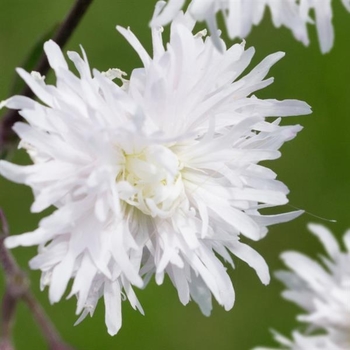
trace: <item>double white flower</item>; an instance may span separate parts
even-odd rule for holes
[[[216,16],[218,12],[221,12],[224,18],[228,34],[231,39],[238,38],[246,38],[250,32],[253,26],[257,25],[262,21],[266,8],[270,9],[271,16],[274,26],[278,28],[284,26],[291,30],[295,38],[300,41],[305,45],[309,45],[309,41],[307,24],[316,24],[319,41],[322,53],[327,53],[332,48],[334,40],[334,31],[332,23],[333,12],[332,11],[331,0],[192,0],[188,10],[192,17],[198,21],[206,21],[208,26],[217,45],[220,48]],[[168,24],[183,6],[186,0],[169,0],[167,5],[163,11],[151,23],[152,26],[158,26]],[[350,0],[342,0],[344,7],[350,12]],[[314,11],[314,16],[310,14]]]
[[[321,264],[302,254],[295,252],[286,252],[282,254],[282,258],[291,271],[280,271],[275,275],[289,288],[282,293],[283,297],[295,303],[307,312],[298,316],[298,320],[306,324],[308,328],[303,334],[297,331],[293,332],[293,339],[289,340],[275,332],[275,338],[285,349],[294,350],[344,350],[350,348],[350,229],[344,235],[343,240],[347,251],[343,252],[331,232],[322,225],[310,224],[308,229],[317,236],[322,243],[329,257],[321,256]]]
[[[9,179],[32,187],[35,198],[31,211],[39,212],[51,206],[56,208],[55,212],[41,221],[36,231],[6,238],[7,247],[39,245],[38,255],[30,261],[31,268],[42,270],[41,287],[49,286],[49,298],[52,303],[61,300],[70,279],[74,279],[70,296],[77,295],[77,314],[82,312],[81,319],[93,312],[100,297],[104,298],[106,309],[106,323],[110,334],[115,334],[121,326],[121,299],[124,294],[133,307],[142,311],[131,285],[142,287],[154,274],[158,285],[168,275],[176,288],[181,302],[186,305],[191,298],[197,302],[205,315],[211,312],[211,294],[227,310],[234,305],[234,290],[225,266],[217,256],[234,266],[231,253],[253,267],[264,284],[269,282],[268,268],[262,257],[248,245],[240,242],[240,235],[257,241],[266,235],[268,225],[284,222],[298,216],[300,212],[275,215],[260,215],[259,209],[286,204],[288,188],[276,179],[276,174],[258,162],[279,158],[281,144],[295,137],[301,126],[279,126],[280,118],[270,122],[266,118],[311,113],[307,103],[294,100],[260,100],[252,93],[272,83],[273,78],[265,79],[270,67],[283,56],[283,52],[270,55],[248,74],[243,74],[255,52],[238,44],[220,53],[203,32],[193,35],[194,20],[180,13],[171,26],[170,42],[164,47],[161,28],[152,29],[153,57],[149,55],[129,29],[117,27],[139,54],[144,67],[133,70],[129,81],[123,80],[121,71],[113,70],[103,74],[94,69],[92,76],[84,51],[82,59],[75,51],[67,54],[79,72],[80,79],[71,72],[58,46],[52,41],[45,43],[45,52],[57,78],[56,86],[46,84],[41,78],[18,69],[19,73],[43,104],[16,95],[3,103],[9,108],[19,109],[27,123],[17,123],[14,128],[34,163],[26,167],[0,161],[0,173]],[[161,10],[164,3],[157,3],[155,17]],[[111,79],[121,78],[122,84],[117,86]]]

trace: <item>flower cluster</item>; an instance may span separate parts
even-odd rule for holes
[[[262,21],[266,8],[269,8],[274,26],[279,27],[284,26],[292,31],[294,37],[305,45],[309,44],[307,25],[312,24],[316,25],[321,51],[326,54],[332,48],[334,40],[334,30],[332,24],[332,11],[331,0],[253,0],[249,1],[245,0],[192,0],[188,10],[194,19],[198,21],[206,21],[209,28],[218,47],[220,47],[216,17],[217,13],[221,12],[224,18],[228,34],[231,39],[238,38],[246,38],[254,25],[258,25]],[[159,16],[153,19],[150,25],[164,25],[170,22],[183,6],[186,0],[169,0],[167,6]],[[342,0],[344,7],[350,12],[350,0]],[[315,13],[313,17],[311,13]]]
[[[297,331],[293,332],[293,340],[288,340],[275,332],[275,338],[285,349],[296,350],[344,350],[350,348],[350,229],[345,233],[343,239],[347,252],[342,252],[338,243],[330,231],[321,225],[309,224],[310,231],[317,236],[322,243],[329,257],[321,256],[321,264],[300,253],[294,252],[286,252],[281,255],[286,265],[293,271],[281,271],[276,273],[277,278],[283,282],[288,289],[282,293],[284,298],[293,302],[306,311],[306,314],[298,316],[298,320],[309,325],[304,334]]]
[[[193,35],[194,19],[180,13],[172,23],[169,43],[165,46],[162,39],[162,28],[152,28],[153,52],[152,58],[129,29],[118,28],[140,56],[144,67],[134,70],[128,81],[120,70],[113,69],[105,73],[90,69],[86,55],[69,52],[68,56],[78,70],[80,78],[72,73],[59,47],[52,41],[45,43],[45,51],[57,79],[56,85],[48,85],[38,73],[30,74],[19,68],[18,72],[42,103],[18,95],[3,102],[6,107],[18,110],[27,123],[19,122],[13,127],[21,140],[20,146],[30,155],[34,165],[22,166],[0,161],[0,173],[10,180],[31,186],[35,197],[31,212],[39,212],[51,206],[57,209],[41,221],[37,230],[6,238],[6,247],[39,245],[38,255],[30,261],[30,267],[42,271],[41,287],[49,286],[49,298],[52,303],[59,301],[65,292],[70,278],[74,280],[69,296],[77,296],[77,313],[82,315],[78,321],[93,313],[99,299],[103,296],[106,309],[106,323],[110,334],[117,333],[121,325],[121,300],[124,295],[135,309],[142,311],[132,286],[143,287],[153,275],[159,285],[167,274],[176,288],[181,302],[185,305],[191,299],[197,302],[205,315],[210,314],[212,295],[227,310],[234,305],[234,289],[222,260],[234,266],[232,255],[246,262],[254,269],[264,285],[269,282],[268,268],[263,258],[254,250],[239,240],[241,235],[253,240],[259,240],[267,234],[267,226],[296,218],[301,211],[276,215],[262,215],[259,209],[287,204],[288,188],[276,179],[276,174],[258,163],[264,160],[273,160],[280,156],[279,148],[287,141],[293,139],[301,126],[280,126],[280,117],[272,121],[265,118],[307,114],[311,111],[306,103],[294,100],[258,99],[253,93],[271,84],[273,79],[265,78],[273,64],[283,57],[283,53],[271,54],[249,72],[245,73],[254,54],[253,48],[245,49],[244,44],[238,44],[226,49],[220,38],[221,54],[203,31]],[[161,13],[164,3],[156,5],[155,18]]]

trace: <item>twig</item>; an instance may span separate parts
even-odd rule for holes
[[[6,276],[13,276],[18,274],[20,270],[17,265],[15,261],[4,245],[4,241],[5,239],[9,234],[9,227],[3,211],[0,208],[0,224],[1,222],[0,231],[0,263],[4,270]]]
[[[6,290],[1,304],[1,320],[0,324],[1,328],[0,337],[0,350],[14,349],[11,342],[12,326],[13,327],[15,311],[17,303],[17,299],[15,298]]]
[[[57,30],[52,39],[62,48],[67,42],[82,18],[93,1],[94,0],[77,0],[75,4],[64,21]],[[9,110],[2,119],[0,126],[0,155],[5,153],[10,146],[17,138],[15,134],[12,130],[12,126],[19,121],[23,119],[16,110]],[[34,70],[38,72],[42,75],[46,75],[50,67],[47,60],[46,56],[43,52]],[[29,97],[35,96],[27,85],[20,94],[21,95]]]
[[[11,335],[15,312],[17,303],[23,292],[23,288],[21,286],[26,283],[21,283],[24,279],[22,274],[15,261],[4,245],[4,240],[9,234],[9,229],[7,221],[1,209],[0,210],[0,221],[2,225],[0,227],[0,263],[4,270],[6,279],[6,287],[2,302],[1,318],[0,323],[0,350],[8,350],[13,349],[11,342]]]
[[[55,327],[46,314],[44,310],[35,297],[29,290],[23,295],[23,300],[27,305],[32,313],[37,323],[40,327],[44,336],[50,346],[50,350],[74,350],[72,348],[62,342],[62,340]]]
[[[74,350],[70,346],[66,345],[62,340],[59,334],[41,306],[30,290],[29,281],[25,273],[19,267],[11,254],[4,245],[4,240],[9,234],[9,228],[5,216],[0,208],[0,220],[2,227],[0,225],[0,264],[3,268],[6,279],[6,287],[2,302],[2,306],[0,324],[0,350],[14,350],[13,346],[11,342],[11,337],[17,303],[21,300],[26,303],[49,345],[49,350]]]

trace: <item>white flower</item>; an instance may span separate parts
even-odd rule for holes
[[[305,45],[309,45],[309,39],[307,29],[308,24],[316,24],[321,49],[322,53],[327,53],[332,48],[334,40],[334,30],[332,24],[332,13],[331,0],[225,0],[192,0],[188,10],[195,20],[200,21],[206,21],[209,28],[218,47],[220,48],[218,39],[216,15],[220,11],[224,18],[228,34],[231,39],[238,38],[246,38],[250,32],[253,26],[257,25],[262,21],[266,8],[269,8],[274,26],[278,28],[284,26],[291,30],[295,38],[300,41]],[[185,2],[184,0],[169,0],[167,5],[164,9],[151,23],[152,26],[158,26],[167,24],[174,18]],[[350,12],[350,0],[342,0],[344,7]],[[313,11],[315,14],[315,18],[309,13]]]
[[[324,335],[305,335],[295,330],[292,334],[292,338],[291,340],[283,336],[276,332],[273,332],[274,340],[282,346],[279,349],[275,348],[257,347],[253,350],[347,350],[343,347],[340,347],[331,340],[328,336]]]
[[[315,23],[317,30],[318,37],[320,46],[322,53],[326,53],[330,51],[333,46],[334,38],[334,31],[332,23],[332,19],[333,15],[331,4],[331,0],[300,0],[300,9],[299,11],[301,18],[305,20],[305,22]],[[313,10],[315,19],[311,19],[310,14]],[[346,6],[346,0],[342,0],[344,4],[347,8],[349,12],[350,10],[349,6]]]
[[[266,159],[274,159],[279,156],[278,150],[284,142],[294,137],[299,130],[300,126],[279,126],[279,119],[269,123],[265,117],[310,113],[309,107],[304,102],[289,100],[282,101],[257,99],[252,93],[272,83],[271,79],[264,80],[271,66],[283,56],[280,52],[269,56],[248,74],[242,76],[254,53],[253,49],[245,50],[244,45],[235,45],[221,53],[216,50],[210,38],[205,38],[205,32],[191,34],[195,23],[189,16],[180,14],[171,25],[170,42],[164,47],[162,40],[162,28],[153,28],[153,58],[148,54],[130,30],[117,27],[138,53],[144,66],[132,73],[128,86],[128,93],[144,113],[143,134],[159,133],[166,141],[158,140],[159,160],[153,160],[153,151],[143,151],[139,157],[158,169],[153,172],[164,175],[150,179],[151,169],[131,179],[129,183],[136,187],[127,202],[141,210],[134,211],[134,222],[143,222],[142,233],[145,238],[144,256],[147,260],[140,273],[146,274],[146,282],[154,273],[157,283],[161,283],[167,273],[178,291],[181,302],[185,304],[192,298],[199,304],[204,314],[209,314],[211,309],[211,292],[224,309],[230,309],[234,301],[234,290],[225,268],[216,255],[234,265],[229,252],[244,260],[256,270],[263,283],[269,283],[268,269],[263,259],[253,249],[239,241],[240,233],[254,241],[264,237],[267,231],[266,226],[293,218],[301,212],[267,216],[260,215],[258,209],[286,203],[287,188],[275,179],[275,173],[257,163]],[[159,2],[154,15],[157,16],[163,5]],[[147,193],[149,199],[145,202],[143,193]],[[153,200],[157,193],[161,199]]]
[[[110,334],[115,334],[121,326],[120,303],[123,289],[133,307],[141,309],[130,284],[140,287],[144,284],[138,273],[142,256],[135,238],[129,230],[129,220],[119,196],[120,189],[116,177],[124,168],[122,150],[117,146],[122,125],[138,112],[124,90],[96,70],[93,78],[85,54],[83,60],[76,52],[69,52],[68,56],[80,73],[80,79],[71,72],[58,46],[50,40],[44,46],[49,62],[57,77],[57,86],[47,85],[37,73],[29,74],[21,69],[17,70],[43,104],[22,96],[15,96],[4,102],[7,107],[18,109],[27,123],[16,123],[14,129],[21,139],[20,146],[26,149],[35,164],[28,166],[19,166],[4,161],[0,161],[0,173],[13,181],[26,184],[33,189],[35,200],[31,208],[31,212],[39,212],[51,206],[56,207],[56,211],[41,221],[38,229],[32,232],[10,237],[6,240],[6,247],[39,245],[38,255],[30,261],[30,268],[42,270],[41,288],[49,285],[49,296],[51,303],[59,301],[64,293],[70,278],[74,278],[71,294],[78,297],[77,314],[82,312],[82,318],[89,312],[93,312],[98,299],[103,295],[106,309],[106,323]]]
[[[41,221],[38,230],[6,239],[7,247],[39,245],[39,253],[30,263],[31,268],[42,270],[42,287],[49,285],[50,302],[56,302],[62,297],[70,279],[74,279],[71,294],[78,297],[77,313],[93,313],[99,298],[103,296],[106,304],[106,322],[110,334],[115,334],[121,326],[121,296],[125,294],[133,306],[142,310],[131,287],[144,285],[140,275],[147,281],[154,273],[159,284],[167,273],[178,291],[181,302],[186,304],[192,296],[206,315],[211,311],[211,293],[226,310],[233,306],[234,290],[225,268],[217,254],[234,266],[230,252],[245,261],[256,270],[263,283],[269,283],[268,267],[262,257],[247,245],[239,241],[240,234],[257,241],[266,235],[268,225],[291,220],[301,212],[262,216],[259,209],[287,203],[287,187],[275,179],[276,175],[258,162],[279,158],[281,145],[295,136],[301,126],[279,126],[280,119],[268,122],[265,117],[307,114],[311,110],[306,103],[293,100],[260,100],[251,94],[273,82],[271,78],[264,80],[271,66],[283,56],[281,52],[269,56],[248,74],[242,76],[254,53],[253,49],[245,50],[243,45],[235,45],[221,55],[203,33],[192,35],[194,23],[190,18],[181,15],[172,23],[170,43],[164,48],[160,28],[152,31],[154,56],[150,56],[129,30],[118,28],[140,55],[144,67],[133,71],[128,83],[120,70],[111,70],[103,74],[95,70],[92,76],[86,59],[73,52],[67,53],[80,73],[80,79],[70,72],[61,52],[53,42],[45,43],[45,51],[58,80],[55,87],[19,69],[18,72],[44,104],[17,95],[4,102],[8,108],[17,108],[28,123],[17,123],[14,128],[35,164],[28,166],[20,166],[0,161],[0,173],[13,181],[31,186],[36,197],[31,209],[35,213],[53,205],[57,210]],[[121,87],[109,80],[116,76],[124,82]]]
[[[275,275],[289,288],[281,294],[288,300],[292,301],[308,313],[298,316],[298,320],[308,325],[308,330],[303,334],[294,331],[292,342],[277,334],[274,338],[286,347],[283,348],[294,350],[300,349],[311,350],[344,350],[350,348],[350,229],[345,234],[343,240],[348,251],[342,252],[338,243],[330,231],[321,225],[309,224],[310,231],[316,235],[323,244],[329,257],[320,256],[321,264],[302,254],[295,252],[286,252],[282,255],[282,259],[293,272],[281,271]]]

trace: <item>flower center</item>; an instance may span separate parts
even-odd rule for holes
[[[184,197],[184,188],[180,171],[178,158],[169,148],[159,145],[152,145],[142,149],[140,152],[129,154],[124,152],[125,160],[123,170],[118,178],[119,181],[126,181],[129,185],[129,195],[122,197],[129,204],[136,207],[144,213],[153,217],[157,217],[166,218],[172,215],[174,211],[181,203]]]

